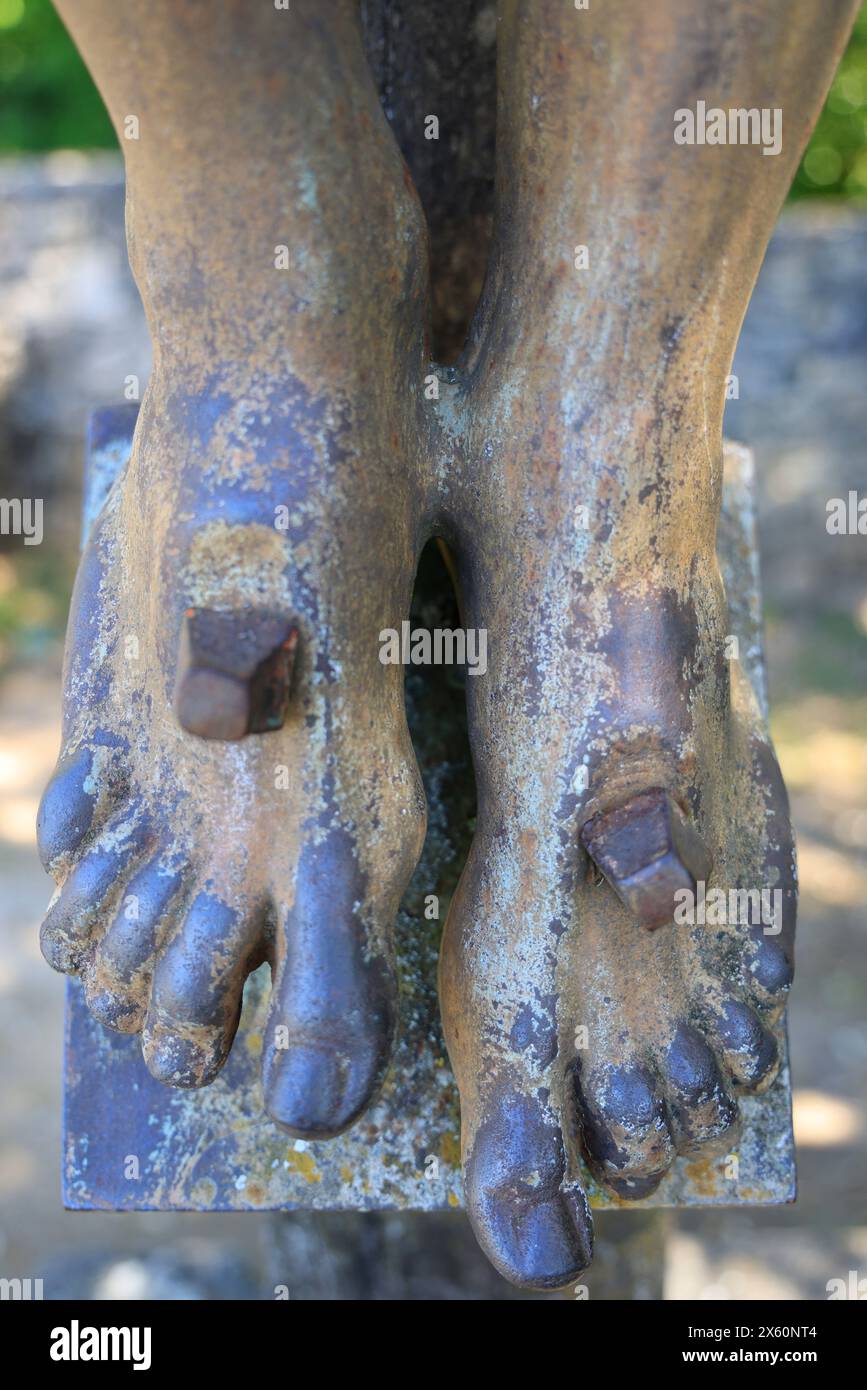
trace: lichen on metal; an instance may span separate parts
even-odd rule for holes
[[[76,1205],[233,1207],[464,1205],[493,1266],[520,1287],[565,1287],[593,1255],[589,1204],[788,1201],[793,1184],[783,1015],[794,968],[796,865],[786,793],[767,728],[749,455],[722,441],[726,375],[763,253],[856,12],[855,0],[812,0],[789,11],[738,0],[695,13],[695,0],[575,7],[525,0],[426,6],[415,0],[374,0],[294,1],[290,7],[57,0],[100,86],[125,151],[129,255],[154,341],[154,366],[123,475],[108,487],[128,422],[110,413],[92,432],[92,535],[81,560],[66,646],[63,752],[39,813],[40,854],[60,885],[42,927],[42,950],[53,967],[84,979],[70,994],[67,1088],[67,1198]],[[788,122],[782,149],[677,140],[672,122],[704,74],[722,107],[771,94]],[[486,669],[403,668],[382,657],[381,638],[406,620],[416,570],[415,625],[486,635]],[[740,917],[742,897],[774,895],[773,917]]]
[[[380,1099],[350,1131],[327,1141],[292,1140],[264,1114],[259,1059],[267,1010],[268,966],[263,966],[248,980],[240,1026],[229,1059],[217,1080],[202,1090],[170,1090],[153,1079],[142,1061],[138,1039],[106,1031],[88,1015],[77,980],[67,983],[63,1197],[68,1208],[232,1210],[351,1209],[437,1210],[462,1206],[459,1100],[442,1038],[436,982],[439,929],[473,832],[474,797],[461,689],[439,668],[409,674],[408,716],[428,798],[429,826],[422,857],[398,915],[396,937],[401,985],[400,1026],[392,1065]],[[592,1207],[759,1205],[785,1203],[794,1199],[795,1179],[788,1066],[785,1061],[771,1089],[764,1096],[741,1098],[742,1132],[734,1151],[713,1158],[679,1158],[651,1198],[624,1203],[583,1171]],[[727,444],[719,556],[726,580],[731,624],[752,682],[764,690],[760,596],[757,584],[753,460],[747,448]],[[86,478],[85,527],[91,525],[128,454],[136,410],[98,411],[91,428]],[[420,576],[414,609],[416,621],[447,625],[455,619],[446,571],[428,554]],[[438,897],[438,919],[424,917],[430,894]],[[776,1034],[785,1051],[785,1028]]]

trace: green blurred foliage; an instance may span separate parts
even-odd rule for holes
[[[42,151],[60,148],[103,148],[116,146],[116,139],[105,108],[67,32],[49,0],[0,0],[0,149],[1,153]]]
[[[73,44],[49,0],[0,0],[0,152],[32,152],[63,148],[112,148],[117,142],[105,109]],[[865,2],[823,112],[792,189],[792,197],[841,197],[867,203],[867,6]],[[147,3],[147,0],[118,0],[118,3]]]
[[[842,197],[867,203],[867,4],[864,4],[858,17],[848,46],[831,88],[824,108],[793,185],[792,196],[796,198],[822,196]]]

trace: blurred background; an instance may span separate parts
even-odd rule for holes
[[[42,497],[48,543],[26,547],[19,536],[0,536],[0,933],[0,1274],[45,1278],[45,1297],[270,1298],[276,1283],[289,1283],[296,1298],[520,1299],[487,1270],[459,1214],[407,1217],[64,1213],[59,1202],[60,1067],[63,982],[42,963],[37,926],[51,890],[35,856],[33,827],[38,799],[58,751],[61,642],[78,545],[82,450],[87,413],[121,399],[131,375],[144,387],[149,369],[149,343],[123,245],[123,171],[111,126],[88,75],[48,0],[0,0],[0,497]],[[772,725],[798,829],[802,889],[798,978],[790,1012],[800,1196],[794,1207],[772,1211],[609,1215],[600,1220],[600,1251],[588,1282],[592,1298],[823,1299],[830,1278],[867,1277],[867,929],[867,537],[827,535],[826,502],[867,488],[867,19],[865,6],[796,180],[753,298],[735,363],[739,395],[727,407],[726,433],[756,451]]]

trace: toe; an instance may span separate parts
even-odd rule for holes
[[[364,906],[369,894],[348,834],[334,829],[318,842],[307,845],[298,867],[295,902],[279,926],[275,980],[264,1055],[264,1083],[267,1112],[280,1125],[300,1137],[325,1138],[342,1132],[367,1108],[380,1086],[388,1064],[396,1019],[396,976],[382,936],[366,926]]]
[[[37,816],[37,846],[42,863],[48,872],[73,855],[94,826],[98,800],[98,779],[94,774],[95,753],[91,748],[81,748],[61,761],[42,797]]]
[[[227,1058],[238,1025],[244,984],[249,971],[258,963],[257,952],[261,938],[261,922],[252,915],[241,915],[208,891],[201,891],[194,899],[185,918],[159,958],[154,973],[151,998],[143,1030],[142,1049],[147,1066],[156,1079],[173,1086],[189,1088],[207,1085],[214,1079]]]
[[[105,1025],[121,1032],[133,1033],[141,1030],[147,1010],[154,956],[161,926],[184,884],[181,870],[171,870],[156,856],[131,877],[125,888],[113,922],[96,946],[85,973],[85,993],[87,1005],[92,1015]]]
[[[711,1023],[721,1058],[733,1081],[738,1085],[752,1091],[763,1090],[773,1081],[779,1066],[778,1048],[774,1036],[764,1025],[755,1011],[743,1001],[731,995],[720,1001],[714,1011]]]
[[[42,925],[40,938],[43,955],[52,968],[65,973],[76,973],[82,968],[94,929],[106,907],[122,889],[125,877],[145,848],[146,836],[142,826],[117,819],[109,824],[98,842],[80,859],[51,903]]]
[[[308,1042],[289,1041],[273,1050],[265,1069],[266,1108],[274,1121],[295,1136],[311,1139],[330,1139],[350,1127],[368,1107],[379,1086],[385,1058],[376,1041],[371,1039],[368,1028],[358,1030],[361,1035],[356,1043],[351,1039],[351,1027],[339,1029],[339,1035]]]
[[[744,958],[743,984],[754,1007],[765,1017],[774,1020],[783,1012],[794,973],[795,933],[797,910],[797,877],[794,840],[789,815],[788,802],[779,766],[770,745],[762,738],[752,737],[752,763],[755,792],[750,801],[764,806],[762,887],[760,921],[754,920],[749,929]]]
[[[501,1275],[521,1288],[557,1289],[574,1282],[592,1259],[592,1221],[583,1190],[567,1180],[564,1141],[559,1125],[544,1100],[515,1092],[502,1081],[481,1104],[482,1117],[465,1160],[465,1190],[467,1209],[479,1243]]]
[[[774,1019],[779,1016],[786,1004],[794,974],[793,954],[790,933],[778,936],[765,935],[763,927],[752,927],[746,962],[746,984],[753,1004],[762,1012]]]
[[[666,1083],[669,1116],[678,1152],[685,1154],[729,1144],[737,1132],[739,1117],[738,1106],[726,1090],[715,1054],[706,1041],[695,1028],[681,1024],[661,1060],[661,1067]]]
[[[526,852],[537,831],[488,834],[487,824],[475,837],[445,925],[440,964],[440,990],[445,1036],[460,1095],[466,1209],[478,1242],[496,1269],[509,1281],[523,1288],[558,1289],[576,1281],[592,1257],[592,1219],[579,1179],[577,1158],[562,1123],[564,1070],[558,1013],[563,1000],[556,984],[564,937],[562,920],[551,909],[559,900],[544,863]]]
[[[578,1060],[575,1071],[575,1096],[577,1123],[588,1162],[595,1175],[621,1197],[635,1199],[645,1197],[655,1189],[673,1161],[675,1151],[667,1117],[664,1097],[659,1078],[647,1064],[598,1061],[590,1067]]]

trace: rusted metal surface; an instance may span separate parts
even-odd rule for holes
[[[460,1096],[463,1189],[476,1236],[498,1270],[518,1284],[549,1289],[571,1282],[591,1257],[590,1201],[779,1201],[792,1191],[782,1017],[792,973],[797,878],[785,792],[767,733],[756,641],[732,624],[753,562],[738,500],[722,529],[736,592],[729,609],[715,558],[726,372],[763,251],[855,13],[855,0],[809,0],[793,15],[743,0],[696,15],[695,0],[614,1],[586,12],[531,0],[430,9],[390,0],[364,6],[369,66],[355,3],[294,0],[291,7],[59,0],[121,133],[127,167],[129,252],[155,342],[155,363],[126,470],[100,512],[81,564],[66,649],[64,753],[40,814],[40,849],[62,886],[43,927],[43,951],[56,968],[81,973],[91,1023],[72,1010],[70,1187],[82,1202],[182,1204],[440,1204],[458,1200],[455,1104],[435,1018],[432,928],[420,927],[418,897],[451,898],[438,967],[443,1029]],[[586,823],[655,789],[670,797],[708,850],[714,893],[778,895],[772,922],[694,918],[643,932],[610,883],[595,884],[579,836]],[[434,730],[420,692],[412,742],[404,715],[402,666],[381,662],[378,638],[406,617],[417,561],[432,536],[448,547],[466,627],[489,638],[485,675],[466,679],[468,730],[479,800],[470,846],[449,817],[450,796],[466,799],[466,773],[447,795],[439,784],[452,732]],[[171,712],[187,612],[286,614],[299,636],[283,726],[232,741],[191,737]],[[782,148],[674,142],[672,114],[706,95],[721,106],[785,109]],[[115,1135],[85,1118],[111,1075],[119,1126],[130,1065],[154,1135],[137,1194],[120,1195]],[[236,1038],[245,980],[268,963],[274,984],[267,1005],[253,996]],[[672,868],[703,869],[683,831]],[[140,1037],[147,1081],[133,1039],[96,1037],[99,1022]],[[224,732],[206,698],[194,713],[199,729]],[[426,812],[451,845],[445,859],[425,835]],[[427,112],[448,141],[432,153]]]
[[[68,984],[65,1074],[64,1202],[72,1208],[225,1210],[290,1209],[435,1210],[462,1206],[459,1103],[437,1016],[436,969],[440,922],[425,917],[425,898],[434,892],[442,920],[473,830],[474,795],[463,713],[463,694],[443,669],[411,674],[407,710],[431,812],[423,856],[398,915],[397,946],[403,994],[395,1057],[382,1097],[355,1128],[328,1142],[293,1140],[266,1118],[259,1064],[268,1003],[267,966],[249,980],[236,1043],[220,1076],[204,1091],[174,1091],[155,1082],[142,1061],[137,1039],[108,1031],[92,1020],[77,981]],[[724,1156],[679,1159],[656,1192],[639,1204],[643,1207],[785,1203],[794,1198],[795,1174],[787,1066],[763,1097],[742,1099],[743,1129],[737,1145]],[[732,619],[751,681],[764,690],[751,455],[732,444],[727,450],[720,553]],[[91,525],[128,453],[136,411],[123,409],[97,412],[90,428],[85,523]],[[445,571],[431,562],[422,573],[414,615],[435,625],[455,622]],[[592,1207],[624,1206],[584,1170]],[[776,1037],[783,1052],[786,1038],[781,1024]]]
[[[274,731],[283,727],[287,712],[298,632],[284,616],[253,611],[223,613],[204,609],[188,609],[183,618],[174,701],[175,712],[181,726],[195,735],[220,740],[234,740],[249,733]]]
[[[653,931],[672,922],[680,893],[696,893],[698,882],[708,880],[712,867],[712,859],[702,840],[664,789],[656,788],[633,796],[625,803],[595,816],[581,829],[581,842],[594,864],[639,923]]]

